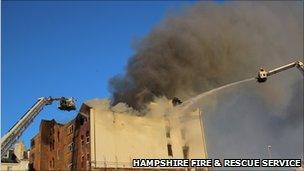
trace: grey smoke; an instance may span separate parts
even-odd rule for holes
[[[154,97],[164,96],[171,98],[178,96],[184,100],[192,96],[215,87],[250,77],[255,76],[258,68],[262,66],[271,68],[292,61],[302,59],[303,31],[302,13],[301,2],[263,2],[259,3],[237,2],[231,2],[221,5],[205,2],[207,3],[200,3],[177,14],[168,15],[168,17],[152,30],[150,34],[145,37],[135,45],[135,49],[136,53],[130,59],[126,67],[126,74],[115,76],[110,81],[110,90],[113,96],[112,101],[114,105],[120,102],[124,102],[136,109],[140,109],[148,102],[152,101]]]
[[[144,109],[146,104],[155,98],[164,96],[168,98],[178,97],[185,100],[201,93],[226,84],[255,76],[260,66],[270,69],[298,60],[303,61],[303,1],[236,2],[220,4],[208,2],[201,2],[178,13],[170,14],[144,38],[135,45],[135,54],[130,59],[126,67],[126,73],[113,77],[110,81],[110,90],[112,94],[112,105],[123,102],[138,110]],[[299,157],[303,156],[303,77],[295,68],[271,77],[265,84],[253,84],[241,86],[235,89],[222,92],[206,99],[206,104],[211,103],[213,107],[202,106],[205,116],[207,143],[210,157],[215,158],[230,157],[268,157],[265,148],[268,144],[272,145],[274,152],[273,156],[286,158]]]
[[[135,44],[135,54],[130,59],[126,67],[126,73],[113,77],[110,81],[110,89],[112,93],[112,105],[123,102],[138,110],[145,108],[146,104],[155,98],[164,96],[170,99],[175,96],[185,100],[198,94],[226,84],[255,76],[260,66],[271,69],[296,60],[303,60],[303,1],[236,2],[219,3],[201,2],[182,11],[174,14],[170,14],[144,38]],[[248,84],[217,93],[205,99],[205,103],[202,107],[204,112],[204,120],[206,131],[208,152],[210,158],[247,157],[258,157],[267,158],[266,146],[270,144],[273,148],[273,157],[278,158],[299,158],[303,156],[303,77],[295,68],[271,77],[265,84]]]

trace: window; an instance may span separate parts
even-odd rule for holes
[[[168,156],[169,156],[173,157],[172,146],[171,144],[167,144]]]
[[[55,167],[54,158],[52,158],[52,168],[54,168]]]
[[[69,133],[69,134],[73,133],[74,127],[73,125],[70,125],[68,129]]]
[[[59,143],[60,140],[60,132],[58,130],[57,135],[57,139]]]
[[[52,168],[52,160],[50,160],[49,163],[49,167]]]
[[[31,147],[34,147],[35,145],[35,140],[33,138],[31,141]]]
[[[68,170],[72,170],[73,165],[72,164],[71,162],[68,166]]]
[[[31,154],[31,162],[34,162],[35,158],[35,154]]]
[[[84,154],[81,158],[81,167],[84,167]]]
[[[23,159],[29,159],[29,155],[28,151],[23,151]]]
[[[166,137],[169,138],[170,138],[170,127],[167,126],[166,129]]]
[[[52,149],[52,141],[50,141],[49,146],[51,152]]]
[[[86,142],[89,143],[90,142],[89,131],[86,131]]]
[[[73,141],[68,147],[69,149],[69,151],[73,151],[74,145]]]
[[[87,118],[83,116],[82,116],[80,121],[81,125],[83,125],[87,122]]]
[[[189,146],[183,146],[183,153],[184,159],[188,159],[189,150]]]
[[[90,161],[90,155],[91,154],[87,153],[87,160]]]
[[[50,130],[50,136],[52,136],[54,132],[54,128],[52,127]]]
[[[54,140],[50,140],[50,146],[49,144],[50,150],[50,151],[54,150],[54,148],[55,140],[53,139]]]
[[[84,135],[81,135],[81,144],[84,145]]]
[[[28,170],[31,170],[29,171],[34,170],[34,168],[33,163],[29,163],[28,166]]]

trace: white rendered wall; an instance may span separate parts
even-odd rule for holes
[[[174,115],[167,115],[166,119],[162,113],[156,117],[150,116],[137,116],[133,114],[121,112],[123,113],[114,112],[107,108],[107,103],[103,101],[91,104],[90,115],[90,121],[91,159],[92,167],[98,168],[109,167],[131,167],[132,159],[139,158],[172,158],[168,156],[167,144],[170,143],[172,146],[173,154],[173,158],[177,158],[181,159],[184,157],[182,147],[186,145],[189,146],[189,158],[206,158],[206,152],[204,139],[203,137],[199,110],[193,111],[193,112],[182,117],[177,117]],[[166,138],[166,126],[170,125],[170,138]],[[183,140],[181,133],[181,128],[186,131],[185,137]]]

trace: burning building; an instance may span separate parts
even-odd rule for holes
[[[196,110],[183,114],[178,114],[171,102],[164,100],[160,102],[150,103],[149,110],[144,116],[129,108],[124,104],[119,104],[111,108],[110,100],[103,100],[95,99],[84,103],[75,119],[66,124],[60,124],[55,121],[42,121],[39,132],[32,140],[32,144],[30,158],[32,169],[39,170],[63,170],[74,169],[80,170],[117,169],[132,169],[132,159],[147,158],[174,158],[179,159],[184,158],[188,159],[195,158],[207,158],[207,152],[205,142],[203,126],[200,110]]]

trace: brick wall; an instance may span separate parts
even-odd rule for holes
[[[74,119],[68,123],[64,124],[57,123],[55,120],[42,120],[40,126],[39,132],[32,140],[30,152],[30,170],[89,170],[90,168],[89,158],[90,154],[90,144],[88,140],[90,135],[89,128],[89,118],[82,114],[78,114],[75,119]]]

